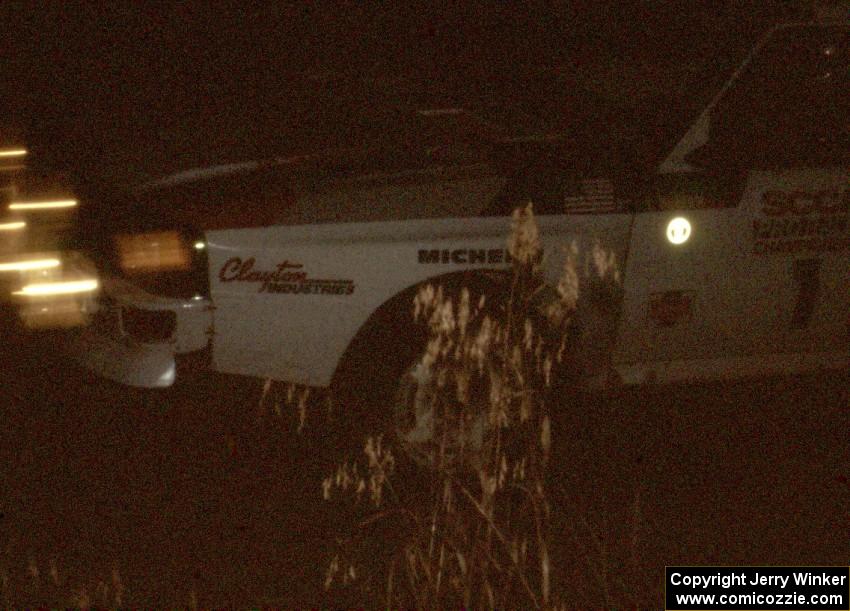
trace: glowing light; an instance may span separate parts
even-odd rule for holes
[[[675,245],[680,245],[686,242],[691,237],[692,229],[690,222],[686,219],[682,217],[674,218],[668,223],[666,233],[668,240]]]
[[[173,363],[159,376],[158,381],[159,383],[165,386],[169,386],[173,384],[176,377],[176,367],[174,363]]]
[[[201,250],[205,249],[206,245],[203,241],[198,241],[194,243],[194,248],[197,250]]]
[[[118,235],[115,239],[120,258],[120,263],[123,270],[130,273],[147,273],[156,271],[177,270],[187,270],[191,268],[191,255],[179,233],[172,231],[164,231],[151,233],[127,235]]]
[[[19,291],[16,291],[12,294],[26,296],[46,296],[70,294],[95,291],[99,285],[98,281],[93,279],[83,280],[59,282],[30,284],[25,286]]]
[[[25,157],[29,152],[25,149],[8,149],[6,150],[0,150],[0,157]]]
[[[14,262],[0,263],[0,272],[7,271],[22,271],[43,270],[60,266],[60,260],[53,258],[47,258],[43,259],[26,260]]]
[[[23,229],[26,225],[26,223],[22,221],[18,221],[16,222],[0,223],[0,231],[11,231]]]
[[[9,210],[30,210],[45,209],[68,208],[77,206],[77,200],[69,199],[67,200],[60,200],[37,202],[15,202],[9,205]]]

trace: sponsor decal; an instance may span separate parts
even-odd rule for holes
[[[650,294],[648,309],[648,314],[649,318],[660,326],[667,327],[672,326],[681,320],[687,320],[691,318],[693,302],[693,293],[684,291],[668,291],[666,292],[654,293]]]
[[[236,282],[255,283],[259,285],[258,293],[338,295],[351,295],[354,291],[355,286],[352,280],[326,279],[310,278],[303,268],[303,264],[286,261],[277,264],[274,270],[261,270],[255,268],[256,261],[253,256],[244,260],[240,257],[232,257],[223,264],[218,273],[219,280],[223,283]]]
[[[479,264],[500,265],[510,263],[511,259],[506,249],[480,249],[461,248],[457,249],[418,249],[418,264],[440,264],[473,265]]]
[[[850,249],[850,236],[848,232],[848,220],[850,216],[850,191],[825,190],[809,192],[805,191],[786,191],[770,190],[762,193],[760,214],[753,220],[752,227],[755,254],[779,254],[812,251],[820,252]]]

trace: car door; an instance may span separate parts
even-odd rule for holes
[[[747,263],[744,247],[745,226],[743,211],[717,194],[704,177],[667,176],[660,178],[643,197],[641,209],[635,216],[628,253],[625,277],[623,309],[614,360],[620,366],[688,361],[708,361],[742,355],[746,350],[741,335],[748,306],[746,298],[740,292],[738,271]],[[666,375],[653,369],[655,375]]]
[[[701,361],[690,374],[735,375],[788,363],[799,369],[839,364],[847,356],[850,266],[847,187],[850,176],[850,133],[846,118],[850,115],[848,41],[848,27],[805,25],[778,28],[715,100],[665,162],[645,203],[646,212],[637,216],[630,249],[622,338],[616,357],[621,363]],[[674,218],[689,229],[688,239],[677,245],[664,237]]]

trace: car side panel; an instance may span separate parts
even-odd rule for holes
[[[470,269],[507,269],[505,249],[511,219],[495,217],[277,227],[209,232],[208,237],[211,297],[215,305],[213,349],[213,366],[220,371],[319,386],[328,386],[342,353],[364,323],[384,303],[405,289],[446,273]],[[548,282],[556,286],[567,254],[575,244],[580,276],[593,275],[593,253],[603,251],[622,268],[631,217],[624,215],[545,216],[537,218],[546,255],[545,272]]]

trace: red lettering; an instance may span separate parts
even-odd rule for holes
[[[238,257],[234,257],[229,259],[224,263],[219,272],[219,279],[223,282],[230,282],[238,279],[242,265],[242,259]],[[235,272],[232,276],[231,272]]]
[[[280,293],[351,294],[354,289],[353,282],[344,280],[335,281],[329,280],[309,280],[307,272],[299,271],[304,265],[285,261],[276,265],[275,271],[265,271],[253,269],[256,261],[254,256],[243,261],[240,257],[232,257],[225,262],[220,269],[218,275],[221,282],[230,282],[234,281],[260,283],[259,292]]]
[[[304,281],[307,277],[307,272],[286,270],[299,269],[304,265],[285,261],[277,265],[275,271],[264,271],[254,270],[255,261],[254,256],[243,261],[240,257],[233,257],[223,264],[219,272],[219,279],[223,282],[239,281],[244,282],[260,282],[267,283],[271,281]]]

